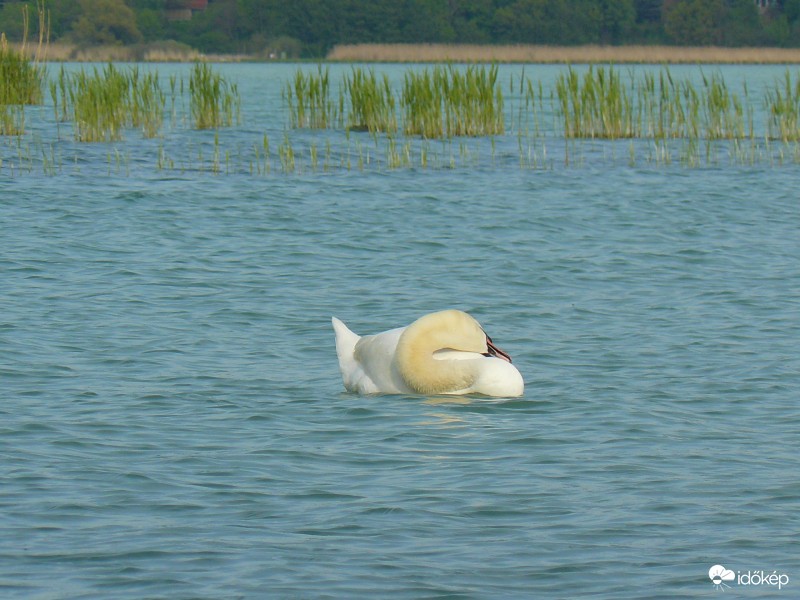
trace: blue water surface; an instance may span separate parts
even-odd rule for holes
[[[800,359],[800,171],[791,164],[685,166],[597,162],[589,156],[579,165],[534,170],[501,158],[465,167],[336,169],[259,175],[98,166],[69,167],[49,177],[4,172],[0,184],[0,596],[7,598],[664,598],[718,596],[707,570],[718,563],[738,573],[757,570],[788,575],[787,586],[728,584],[737,597],[795,597],[800,579]],[[362,335],[407,324],[422,314],[451,306],[469,311],[513,358],[527,382],[523,398],[356,396],[343,391],[329,319],[335,314]]]

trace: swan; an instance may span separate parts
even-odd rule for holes
[[[348,391],[364,394],[465,394],[474,393],[489,396],[514,397],[523,395],[524,384],[521,374],[511,362],[510,356],[495,346],[475,319],[463,311],[451,309],[425,315],[408,326],[362,337],[354,333],[339,319],[331,317],[336,339],[336,349],[344,385]]]

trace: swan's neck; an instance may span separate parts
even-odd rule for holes
[[[438,394],[471,388],[476,378],[474,361],[453,359],[438,359],[434,357],[434,352],[448,347],[446,341],[441,339],[436,335],[413,335],[399,341],[395,359],[398,372],[410,388],[418,394]]]

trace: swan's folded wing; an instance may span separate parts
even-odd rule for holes
[[[405,384],[395,369],[394,358],[398,342],[405,328],[397,328],[383,333],[361,337],[355,347],[355,360],[361,369],[361,374],[356,391],[367,394],[372,393],[409,393],[410,389]]]

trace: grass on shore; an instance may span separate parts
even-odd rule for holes
[[[605,46],[595,45],[573,46],[434,44],[346,44],[335,46],[323,60],[335,62],[418,62],[427,63],[452,62],[581,64],[586,63],[641,64],[800,64],[800,48],[748,48],[653,46],[632,45],[628,46]],[[86,47],[60,42],[50,42],[41,60],[56,62],[192,62],[202,59],[213,62],[263,61],[263,55],[202,54],[189,46],[170,40],[129,46],[96,46]],[[37,49],[10,42],[9,47],[32,58]]]
[[[669,46],[599,46],[595,45],[575,46],[435,44],[354,44],[336,46],[326,55],[326,60],[345,62],[449,62],[558,63],[567,64],[588,63],[695,64],[785,64],[800,63],[800,49],[774,48],[677,47]]]

